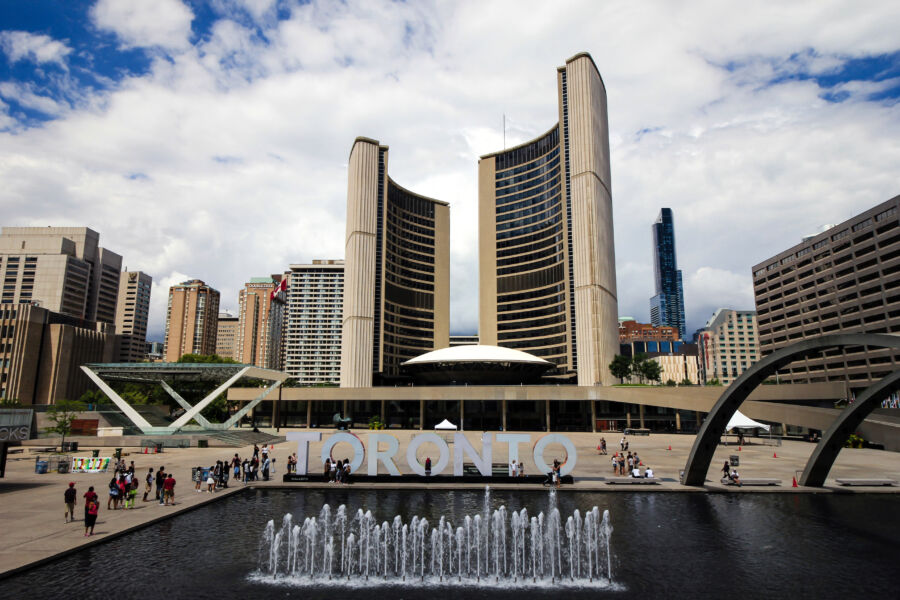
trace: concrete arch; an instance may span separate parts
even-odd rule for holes
[[[754,364],[727,388],[711,410],[700,429],[685,466],[683,484],[698,486],[703,485],[720,436],[731,417],[754,389],[775,372],[796,360],[808,357],[830,348],[850,346],[867,346],[900,349],[900,336],[885,334],[837,334],[805,339],[776,351]]]
[[[832,466],[849,435],[855,431],[863,421],[872,411],[880,406],[880,402],[891,393],[900,389],[900,369],[870,385],[853,403],[847,406],[829,428],[815,448],[806,465],[799,483],[804,486],[822,487]]]

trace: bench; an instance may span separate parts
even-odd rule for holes
[[[509,465],[496,463],[492,465],[491,472],[492,476],[510,476],[510,469]],[[462,466],[464,475],[481,475],[481,474],[476,466],[472,464],[466,464]]]
[[[620,477],[608,479],[604,482],[608,485],[643,485],[658,484],[659,480],[656,478],[650,478]]]
[[[758,478],[740,478],[741,486],[781,486],[781,480],[776,479]],[[723,485],[737,485],[730,479],[724,478],[720,480]]]
[[[838,479],[834,480],[840,485],[845,486],[893,486],[897,484],[897,480],[883,479],[877,479],[874,478],[870,479]]]
[[[626,428],[624,431],[624,435],[649,436],[651,432],[649,429],[631,428]]]

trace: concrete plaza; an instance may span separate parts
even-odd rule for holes
[[[252,455],[252,447],[167,449],[162,455],[143,454],[139,448],[126,448],[125,462],[134,460],[138,477],[143,481],[148,469],[163,466],[176,478],[176,506],[162,506],[155,502],[142,502],[143,485],[133,510],[106,511],[107,485],[113,473],[83,474],[34,473],[35,452],[26,445],[23,452],[10,455],[5,478],[0,480],[0,514],[4,543],[0,549],[0,577],[23,567],[109,539],[244,489],[245,484],[232,482],[228,489],[211,494],[195,492],[190,477],[192,467],[230,458],[236,453],[242,458]],[[836,484],[835,478],[875,478],[900,480],[900,453],[866,449],[844,449],[839,455],[824,488],[791,488],[792,478],[803,468],[815,444],[799,441],[786,441],[780,446],[771,446],[754,437],[747,446],[720,445],[712,462],[705,487],[683,487],[678,481],[694,440],[694,435],[659,434],[627,437],[630,451],[637,451],[644,465],[652,466],[660,485],[607,485],[605,479],[612,476],[611,455],[619,449],[620,434],[567,433],[579,452],[572,485],[562,487],[563,491],[629,492],[828,493],[900,493],[900,487],[843,487]],[[719,485],[719,469],[732,453],[740,456],[739,470],[743,478],[773,478],[782,481],[780,486],[734,488]],[[255,487],[289,488],[298,489],[336,485],[318,482],[284,484],[281,480],[290,454],[297,451],[296,444],[283,442],[274,446],[275,472],[271,481],[251,484]],[[93,485],[102,502],[94,537],[84,537],[82,494]],[[482,488],[484,484],[397,483],[366,483],[362,476],[353,485],[373,489],[414,488]],[[59,517],[64,511],[63,494],[69,480],[77,483],[76,523],[64,523]],[[395,463],[403,473],[411,473],[404,457],[410,440],[419,431],[391,431],[400,441]],[[320,455],[322,442],[310,444],[309,471],[314,474],[321,473]],[[527,474],[537,474],[531,454],[531,444],[522,444],[519,453]],[[507,462],[506,445],[494,441],[493,463]],[[428,455],[436,462],[437,448],[426,443],[419,448],[418,457],[422,463]],[[562,446],[549,444],[544,458],[549,462],[563,455]],[[334,449],[334,458],[352,458],[350,445],[338,444]],[[602,434],[606,437],[609,455],[599,457],[596,447]],[[464,432],[477,450],[480,446],[481,432]],[[495,488],[533,487],[538,484],[490,484]],[[367,430],[354,431],[368,448]],[[90,445],[83,439],[80,455],[90,455]],[[322,429],[323,441],[336,431]],[[108,456],[111,448],[102,448],[101,455]],[[533,432],[532,444],[543,432]],[[366,462],[359,471],[365,474]]]

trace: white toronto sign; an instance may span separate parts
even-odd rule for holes
[[[480,451],[460,432],[454,434],[452,452],[445,440],[435,433],[428,432],[413,436],[407,448],[406,461],[413,473],[424,476],[425,468],[417,458],[419,447],[426,444],[434,445],[438,458],[431,469],[431,475],[440,475],[453,459],[453,476],[462,476],[465,457],[469,458],[482,476],[491,476],[494,442],[507,445],[507,462],[520,461],[519,446],[531,444],[531,434],[485,432],[481,436],[481,447]],[[376,476],[380,462],[391,476],[402,475],[394,460],[399,450],[399,439],[392,434],[380,432],[367,434],[368,452],[361,438],[351,432],[339,432],[329,436],[322,446],[320,456],[322,465],[329,458],[334,459],[334,448],[339,444],[348,444],[352,450],[351,471],[355,473],[362,467],[368,453],[367,475]],[[532,447],[532,457],[539,473],[548,473],[552,468],[544,461],[544,453],[548,445],[556,443],[563,447],[565,454],[560,471],[561,476],[569,474],[574,470],[577,460],[576,446],[565,436],[556,432],[540,436]],[[309,443],[322,441],[322,432],[289,432],[286,436],[287,440],[297,442],[297,474],[308,475]]]

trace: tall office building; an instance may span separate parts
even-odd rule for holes
[[[99,246],[99,233],[85,227],[4,227],[0,236],[0,268],[5,276],[0,304],[37,303],[48,310],[80,319],[115,324],[122,256]]]
[[[555,363],[559,374],[577,374],[578,385],[616,384],[607,367],[618,350],[617,327],[617,305],[606,94],[604,84],[591,56],[583,53],[573,57],[557,70],[559,122],[543,135],[520,146],[481,157],[479,167],[479,336],[481,343],[520,349]]]
[[[237,332],[235,359],[242,364],[250,364],[263,368],[280,370],[282,366],[281,361],[282,334],[287,281],[282,281],[283,275],[279,274],[274,276],[252,278],[239,293],[239,326]]]
[[[361,137],[356,139],[350,152],[345,255],[346,259],[342,338],[341,387],[370,387],[374,382],[381,383],[399,375],[401,363],[430,350],[447,347],[449,343],[449,204],[416,194],[397,185],[388,175],[388,148],[377,141]]]
[[[341,373],[341,344],[345,262],[341,260],[326,260],[314,259],[311,264],[291,264],[288,288],[288,310],[284,340],[284,370],[301,385],[339,385]]]
[[[152,281],[152,277],[141,271],[125,271],[120,278],[115,324],[116,333],[119,337],[119,344],[118,361],[123,362],[139,362],[145,360],[147,353],[147,331]]]
[[[227,312],[220,312],[217,319],[216,354],[221,357],[231,359],[237,361],[237,344],[238,332],[240,321],[239,317]]]
[[[200,280],[194,279],[170,287],[166,323],[164,362],[175,362],[184,354],[193,354],[210,355],[215,354],[220,293]]]
[[[759,326],[760,348],[764,356],[804,338],[837,333],[900,333],[900,195],[895,197],[824,231],[804,238],[802,242],[754,266],[752,270]],[[794,362],[780,371],[778,377],[781,383],[846,382],[853,390],[858,390],[900,368],[900,352],[883,349],[850,348],[835,349]]]
[[[701,330],[696,333],[701,377],[705,383],[716,379],[725,386],[729,385],[761,357],[756,312],[721,308],[716,311]]]
[[[650,312],[651,324],[656,327],[669,326],[677,328],[679,339],[684,339],[686,331],[682,278],[682,273],[677,267],[673,213],[670,208],[662,208],[656,222],[652,226],[655,285],[656,294],[650,299]]]

